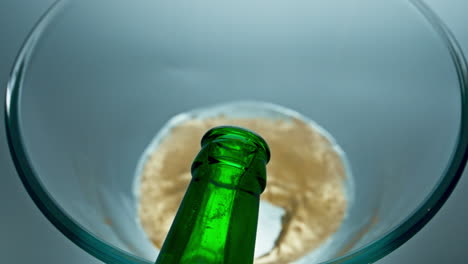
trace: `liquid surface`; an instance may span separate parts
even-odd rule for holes
[[[267,168],[268,185],[260,199],[273,206],[264,206],[277,221],[267,220],[260,218],[256,247],[256,263],[261,264],[294,262],[327,242],[340,226],[345,216],[348,197],[345,186],[347,170],[341,151],[327,134],[317,126],[297,116],[280,114],[276,116],[270,112],[258,112],[234,105],[224,107],[211,108],[177,116],[161,131],[147,151],[140,164],[137,192],[139,196],[139,220],[149,238],[157,248],[161,247],[184,193],[191,178],[190,165],[199,150],[199,140],[208,129],[221,125],[233,125],[247,128],[261,135],[267,142],[271,150],[271,159]],[[261,230],[268,230],[263,235]]]

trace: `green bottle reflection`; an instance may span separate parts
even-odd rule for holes
[[[270,152],[267,144],[261,137],[248,130],[236,127],[223,126],[211,129],[203,137],[201,143],[201,150],[191,166],[192,178],[157,260],[155,264],[211,264],[215,263],[224,264],[253,264],[259,205],[259,198],[266,185],[266,165],[270,157]]]

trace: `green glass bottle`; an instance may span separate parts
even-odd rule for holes
[[[195,159],[191,167],[192,179],[179,208],[156,262],[156,264],[249,264],[253,263],[259,206],[259,198],[266,185],[266,165],[270,157],[270,152],[267,144],[261,137],[248,130],[236,127],[223,126],[211,129],[204,135],[201,141],[201,150]]]

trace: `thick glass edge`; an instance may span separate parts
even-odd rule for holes
[[[24,43],[18,55],[10,76],[5,95],[5,124],[8,144],[13,161],[20,178],[28,193],[36,205],[52,224],[68,238],[80,247],[103,262],[121,264],[127,263],[150,264],[148,262],[109,245],[94,236],[84,228],[72,220],[47,192],[39,180],[24,146],[21,134],[20,115],[21,111],[19,101],[23,77],[31,55],[44,30],[70,0],[58,0],[49,8],[36,24]],[[346,263],[344,264],[372,263],[388,254],[408,240],[430,221],[450,196],[462,174],[468,158],[468,109],[466,104],[468,79],[468,67],[461,48],[452,33],[436,14],[421,0],[408,0],[412,5],[424,16],[447,47],[452,58],[458,75],[461,97],[461,112],[460,129],[458,133],[457,146],[451,157],[451,161],[439,183],[418,209],[398,226],[375,242],[344,256],[324,263],[329,264]]]

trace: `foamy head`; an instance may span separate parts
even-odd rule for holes
[[[345,217],[347,208],[351,200],[350,171],[344,153],[329,134],[315,123],[294,111],[272,104],[256,102],[237,102],[197,110],[177,115],[159,132],[142,157],[136,173],[135,190],[139,203],[139,220],[149,239],[159,249],[165,238],[190,179],[190,165],[200,148],[200,139],[206,131],[213,127],[221,125],[233,125],[247,128],[261,135],[267,141],[271,151],[271,159],[267,168],[268,182],[266,190],[261,196],[261,203],[256,245],[256,263],[287,263],[302,259],[306,256],[308,261],[315,259],[313,255],[331,253],[332,237]]]

